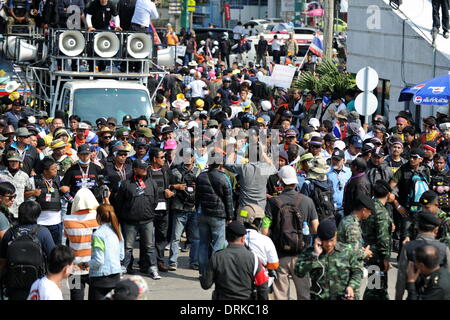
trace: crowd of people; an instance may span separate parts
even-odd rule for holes
[[[1,256],[5,293],[11,299],[26,299],[32,286],[32,297],[46,296],[38,290],[53,290],[49,281],[57,282],[70,275],[79,277],[80,286],[70,290],[71,300],[83,300],[86,283],[89,287],[89,299],[102,299],[120,283],[121,275],[140,273],[158,281],[165,272],[177,272],[180,249],[189,252],[189,268],[198,270],[201,286],[206,289],[215,284],[214,299],[267,299],[271,291],[274,300],[289,299],[289,278],[294,282],[298,299],[358,299],[364,266],[369,270],[369,276],[381,276],[380,287],[367,287],[361,299],[388,299],[388,275],[392,252],[398,252],[398,273],[395,299],[402,299],[406,290],[408,299],[448,299],[448,281],[450,186],[449,160],[450,120],[446,107],[440,108],[436,116],[423,119],[423,133],[407,111],[400,111],[393,127],[384,115],[374,114],[370,124],[361,123],[359,114],[354,109],[354,92],[348,91],[345,96],[294,89],[273,88],[258,80],[264,69],[257,70],[251,62],[244,68],[235,63],[215,81],[208,81],[195,62],[166,76],[156,94],[154,112],[150,117],[125,115],[121,122],[106,115],[93,124],[74,114],[67,118],[58,112],[51,118],[43,110],[31,117],[13,91],[0,124],[1,158],[0,184]],[[40,259],[26,262],[16,254],[28,236],[39,241]],[[137,264],[132,250],[139,239],[139,258]],[[17,273],[30,265],[26,277]],[[183,232],[188,240],[181,245]]]
[[[63,299],[59,284],[68,277],[78,278],[78,285],[70,289],[71,300],[84,300],[85,286],[89,286],[88,299],[134,299],[145,296],[142,281],[136,273],[158,280],[165,273],[178,271],[179,250],[189,251],[189,269],[198,270],[201,288],[208,289],[215,285],[212,299],[261,300],[289,300],[289,282],[293,280],[297,299],[332,300],[370,300],[403,299],[406,291],[408,299],[449,299],[450,189],[449,153],[450,149],[450,120],[447,107],[441,108],[435,117],[424,118],[422,123],[415,123],[409,111],[400,111],[393,127],[382,114],[373,114],[371,123],[364,123],[355,109],[355,92],[349,89],[342,97],[332,92],[317,92],[268,86],[264,79],[273,66],[265,61],[268,44],[260,45],[256,62],[234,62],[227,60],[233,45],[246,50],[245,36],[233,43],[224,34],[222,45],[208,38],[198,50],[191,32],[187,37],[186,60],[178,60],[174,70],[164,77],[160,87],[156,78],[150,78],[149,87],[155,94],[154,113],[149,116],[127,115],[119,120],[108,114],[92,123],[74,114],[69,117],[57,111],[53,118],[43,111],[30,115],[17,90],[1,100],[4,105],[0,128],[1,169],[0,174],[0,265],[2,291],[10,300],[33,299]],[[93,1],[86,10],[86,25],[91,30],[109,28],[112,20],[117,31],[127,27],[125,20],[106,0]],[[155,3],[137,0],[129,21],[130,30],[141,31],[149,27],[151,18],[157,18]],[[388,272],[391,267],[392,252],[398,252],[395,297],[388,296]],[[365,267],[370,279],[378,278],[359,295]],[[275,38],[272,48],[273,61],[279,64],[281,53]],[[52,14],[44,15],[44,25],[59,24]],[[286,45],[287,56],[298,50],[295,41]],[[53,12],[54,1],[46,1],[42,12]],[[167,40],[176,43],[181,40],[169,29]],[[312,55],[305,64],[306,70],[315,71]],[[132,249],[139,240],[139,257],[136,264]],[[187,240],[181,245],[183,232]]]

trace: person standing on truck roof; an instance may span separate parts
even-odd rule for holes
[[[157,10],[156,6],[160,4],[159,0],[154,1],[144,0],[137,0],[135,9],[134,14],[131,21],[131,30],[133,31],[148,32],[149,26],[152,24],[151,19],[159,19],[159,14]]]
[[[126,31],[131,31],[131,20],[134,14],[135,9],[136,5],[136,0],[119,0],[117,7],[122,29]]]

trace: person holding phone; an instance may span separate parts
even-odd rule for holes
[[[311,287],[310,292],[312,300],[357,300],[361,281],[363,276],[363,264],[358,253],[350,247],[337,242],[337,229],[334,219],[328,219],[320,223],[317,232],[319,237],[315,239],[313,247],[309,247],[300,254],[295,267],[295,272],[297,276],[304,277],[309,273],[311,280]]]

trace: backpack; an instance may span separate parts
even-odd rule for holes
[[[45,275],[46,271],[45,257],[39,240],[38,240],[36,235],[40,228],[40,226],[36,225],[29,231],[21,232],[18,227],[13,227],[13,240],[9,245],[7,251],[7,259],[8,269],[6,277],[6,287],[9,289],[30,289],[34,281]]]
[[[331,218],[335,218],[335,209],[333,201],[333,197],[332,193],[330,189],[324,189],[318,185],[313,180],[311,181],[314,185],[314,192],[311,198],[315,205],[318,216],[319,222]]]
[[[282,204],[279,199],[275,199],[276,203],[279,208],[278,218],[274,227],[274,231],[272,237],[274,243],[278,250],[284,253],[293,254],[299,254],[305,246],[305,243],[302,231],[303,224],[305,217],[299,209],[298,206],[303,196],[299,193],[294,201]]]

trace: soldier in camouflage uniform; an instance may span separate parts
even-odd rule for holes
[[[76,163],[76,162],[73,158],[66,155],[66,148],[67,144],[62,140],[60,139],[56,139],[51,142],[51,148],[53,151],[51,157],[52,158],[56,161],[58,168],[58,176],[63,177],[66,172],[70,167]]]
[[[372,253],[368,245],[365,249],[363,246],[363,241],[362,232],[360,224],[360,221],[367,219],[371,214],[371,213],[375,211],[374,202],[371,198],[365,195],[361,195],[360,198],[355,200],[354,207],[352,213],[344,218],[339,225],[337,233],[337,241],[350,246],[357,252],[361,259],[366,259],[371,257]]]
[[[380,284],[381,288],[366,288],[364,293],[363,300],[389,300],[387,289],[388,284],[387,273],[390,267],[389,260],[391,255],[392,239],[392,228],[393,220],[385,206],[388,200],[394,201],[395,197],[391,196],[392,189],[386,181],[382,180],[377,180],[373,188],[375,200],[375,211],[370,215],[368,219],[361,221],[361,226],[363,234],[364,245],[370,245],[372,253],[372,257],[365,262],[369,266],[369,270],[373,272],[380,271],[380,282],[374,282]],[[371,270],[370,266],[376,266],[375,270]],[[372,274],[369,274],[369,279],[371,279]]]
[[[336,231],[336,226],[334,220],[330,219],[321,222],[318,228],[318,238],[315,239],[314,248],[310,247],[299,255],[295,268],[296,275],[300,277],[304,277],[309,273],[311,280],[311,300],[340,300],[338,299],[353,300],[358,299],[358,294],[363,274],[363,266],[362,261],[351,246],[337,242]]]

